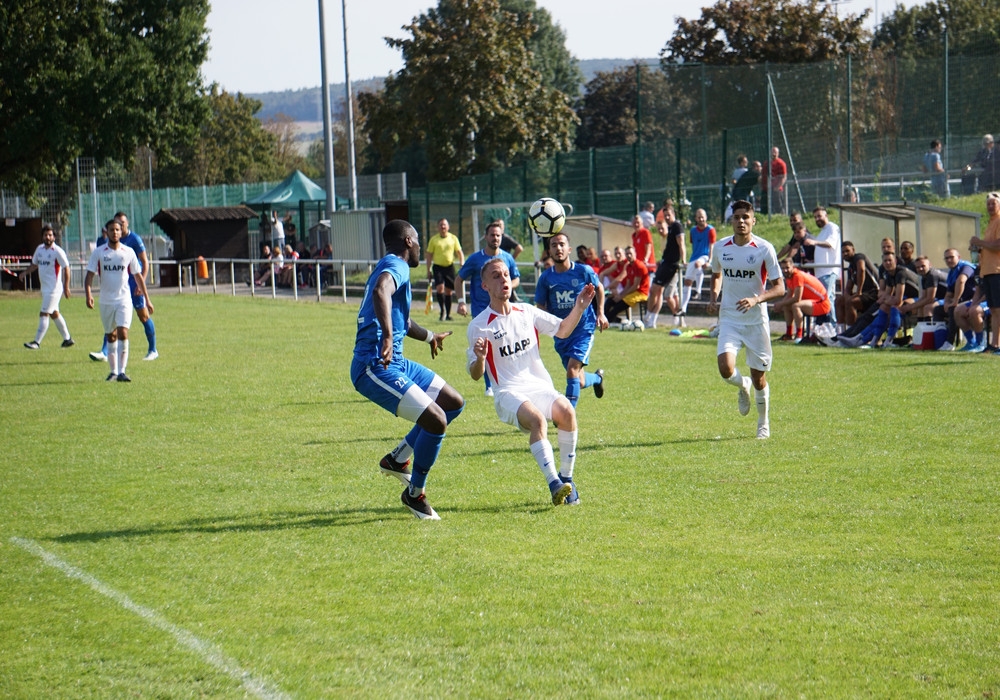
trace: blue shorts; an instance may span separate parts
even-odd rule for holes
[[[132,305],[134,309],[142,309],[146,307],[145,295],[137,294],[137,285],[133,276],[129,276],[129,284],[131,295]]]
[[[426,393],[437,376],[434,372],[419,364],[404,357],[392,361],[387,368],[379,362],[368,364],[356,360],[352,362],[351,373],[352,382],[356,390],[365,397],[394,415],[398,415],[398,407],[403,396],[414,384]]]
[[[577,335],[575,333],[565,339],[555,338],[554,343],[555,350],[562,360],[564,368],[567,368],[570,359],[575,359],[585,366],[589,363],[589,357],[594,341],[594,337],[592,333],[585,333]]]

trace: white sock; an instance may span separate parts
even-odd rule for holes
[[[129,341],[126,339],[119,341],[119,373],[124,374],[127,365],[129,346]]]
[[[553,450],[551,445],[547,440],[543,439],[529,446],[531,451],[545,479],[547,484],[558,479],[558,475],[556,471]]]
[[[119,341],[108,342],[107,355],[110,374],[119,374],[118,365],[118,345]]]
[[[53,320],[55,324],[64,341],[70,339],[70,335],[66,324],[64,319],[61,315]]]
[[[691,296],[692,291],[692,287],[688,285],[683,285],[682,295],[681,312],[686,313]]]
[[[649,328],[654,329],[656,328],[658,313],[648,312],[648,319],[646,324]]]
[[[699,297],[701,296],[704,277],[704,271],[703,267],[698,267],[695,272],[695,283]]]
[[[769,384],[760,390],[755,389],[755,397],[758,413],[758,425],[769,424]]]
[[[39,316],[39,323],[35,338],[35,342],[40,344],[49,327],[50,319],[48,315]]]
[[[569,479],[572,478],[575,462],[575,454],[578,436],[578,430],[570,431],[558,430],[558,435],[557,440],[560,453],[560,465],[559,476]]]
[[[725,381],[737,387],[742,388],[743,384],[743,377],[737,368],[729,378],[724,378],[724,382]]]
[[[403,463],[410,459],[413,453],[413,448],[403,439],[390,454],[393,460],[400,463]]]

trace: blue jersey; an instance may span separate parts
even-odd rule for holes
[[[397,255],[389,254],[381,259],[367,281],[364,296],[357,319],[357,330],[354,357],[355,362],[367,365],[380,360],[380,351],[383,333],[375,314],[373,293],[376,282],[383,273],[390,273],[396,284],[396,289],[391,298],[391,320],[393,329],[393,359],[402,359],[403,341],[408,329],[411,303],[410,268],[406,261]]]
[[[595,288],[600,284],[596,274],[590,266],[572,262],[569,270],[560,273],[553,267],[548,268],[541,273],[536,286],[535,297],[535,305],[544,304],[548,312],[560,318],[566,318],[572,310],[579,294],[587,283],[593,284]],[[586,309],[571,336],[592,335],[596,329],[597,318],[592,303]]]
[[[512,280],[520,277],[515,260],[509,253],[501,250],[497,256],[491,256],[480,250],[468,256],[458,274],[464,280],[468,281],[470,286],[469,297],[472,317],[476,316],[488,307],[490,303],[490,297],[488,292],[481,287],[481,271],[484,265],[494,257],[499,257],[506,262]]]
[[[690,234],[692,245],[691,255],[689,260],[694,261],[701,257],[709,257],[712,246],[715,242],[716,238],[716,233],[714,228],[709,223],[705,228],[700,230],[695,226],[690,229]]]

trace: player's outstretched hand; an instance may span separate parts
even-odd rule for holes
[[[457,313],[462,316],[468,315],[468,308],[465,302],[459,302],[457,310]]]
[[[487,341],[485,337],[480,337],[475,340],[473,347],[473,350],[477,358],[480,359],[485,360],[487,353]]]
[[[596,294],[596,289],[594,285],[590,283],[587,283],[577,298],[577,303],[581,303],[581,305],[585,307],[591,304]]]
[[[445,332],[435,333],[431,343],[430,342],[432,359],[436,357],[439,351],[443,350],[443,339],[449,336],[454,332],[451,331],[447,331]]]

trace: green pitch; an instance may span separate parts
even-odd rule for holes
[[[434,362],[425,344],[408,341],[407,354],[429,365],[465,395],[468,408],[452,426],[427,486],[441,522],[416,521],[399,503],[400,484],[377,473],[377,462],[409,427],[356,395],[347,376],[354,336],[356,306],[194,296],[155,297],[160,360],[142,363],[147,341],[134,323],[128,385],[104,383],[107,367],[86,359],[99,346],[100,321],[78,295],[62,305],[77,346],[62,350],[53,327],[37,353],[21,348],[36,330],[38,298],[4,294],[0,299],[0,427],[0,697],[519,697],[532,696],[825,697],[995,697],[1000,691],[1000,474],[1000,358],[941,353],[848,351],[775,345],[770,441],[755,440],[755,418],[738,416],[735,390],[717,377],[713,341],[610,331],[597,339],[592,364],[608,372],[605,399],[582,393],[577,473],[582,505],[555,509],[523,436],[499,423],[481,387],[464,372],[464,323],[428,325],[457,330]],[[543,353],[559,388],[563,374],[547,338]]]

